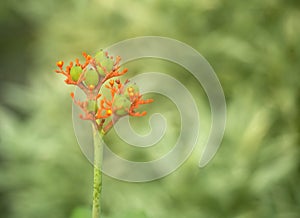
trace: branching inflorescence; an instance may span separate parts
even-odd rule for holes
[[[123,83],[118,79],[114,78],[123,75],[127,72],[126,68],[121,71],[120,62],[121,59],[118,55],[116,58],[109,56],[107,52],[101,50],[93,57],[84,53],[83,54],[85,61],[82,65],[78,59],[77,59],[64,68],[64,62],[60,61],[56,62],[59,69],[54,72],[65,75],[66,76],[65,83],[77,86],[85,93],[86,97],[85,101],[76,100],[72,91],[71,96],[74,102],[74,103],[80,107],[84,113],[80,115],[80,118],[86,120],[91,120],[94,125],[103,135],[107,133],[118,119],[126,115],[135,116],[144,116],[147,112],[138,112],[137,110],[141,104],[147,104],[154,101],[151,99],[144,100],[142,95],[140,93],[137,85],[127,80]],[[102,87],[110,90],[111,95],[109,99],[99,92]]]
[[[66,76],[65,83],[77,86],[85,93],[85,101],[75,99],[74,92],[70,93],[74,103],[80,107],[84,113],[80,115],[81,120],[91,120],[93,128],[94,152],[94,174],[93,197],[93,201],[92,218],[99,218],[101,214],[101,201],[102,179],[101,168],[102,162],[103,146],[99,138],[99,132],[101,137],[105,135],[121,117],[129,115],[132,116],[144,116],[147,112],[138,112],[137,110],[140,105],[154,102],[150,99],[144,100],[137,85],[127,80],[123,83],[118,79],[116,77],[123,75],[128,71],[125,69],[121,70],[120,63],[121,58],[118,55],[116,58],[109,56],[107,52],[101,50],[93,57],[84,53],[83,54],[85,61],[82,65],[78,59],[77,59],[64,68],[64,61],[58,61],[57,65],[59,69],[54,72]],[[109,96],[105,96],[102,91],[106,89],[110,92]]]

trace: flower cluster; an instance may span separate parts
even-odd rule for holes
[[[81,108],[84,113],[80,118],[86,120],[91,120],[97,129],[104,134],[108,132],[116,121],[120,118],[127,115],[134,116],[144,116],[146,112],[140,112],[136,111],[141,104],[147,104],[154,101],[151,99],[143,100],[137,85],[127,80],[122,84],[120,80],[114,77],[120,76],[126,73],[127,69],[121,70],[120,63],[121,58],[118,55],[115,59],[106,52],[101,50],[93,57],[84,53],[83,54],[85,61],[82,65],[78,59],[77,59],[64,68],[64,62],[60,61],[56,62],[59,69],[54,72],[65,75],[66,76],[65,83],[78,86],[86,95],[86,100],[82,101],[76,100],[72,92],[71,96],[75,104],[76,104]],[[109,90],[110,90],[111,95],[109,99],[99,92],[102,86]]]

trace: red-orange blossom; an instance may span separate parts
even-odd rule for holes
[[[78,86],[85,94],[87,98],[83,101],[76,100],[73,92],[70,94],[73,100],[82,110],[84,114],[79,116],[83,119],[92,121],[96,128],[104,134],[108,132],[115,122],[120,118],[127,115],[134,116],[144,116],[147,112],[138,112],[137,110],[141,104],[147,104],[154,101],[151,99],[144,100],[142,97],[136,84],[127,80],[123,83],[118,79],[114,78],[120,76],[127,72],[126,68],[121,71],[120,62],[121,58],[118,56],[114,58],[108,55],[108,53],[101,50],[93,57],[84,53],[85,62],[81,64],[78,58],[73,62],[72,62],[64,68],[64,62],[59,60],[56,64],[59,69],[54,72],[64,75],[66,78],[64,83]],[[99,93],[102,86],[110,90],[111,96],[108,98]]]

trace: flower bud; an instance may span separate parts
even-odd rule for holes
[[[112,58],[108,58],[108,57],[102,61],[101,64],[104,68],[105,66],[105,68],[107,72],[111,72],[113,69],[114,64],[114,60]]]
[[[82,72],[82,68],[79,66],[73,66],[70,71],[70,73],[71,77],[74,82],[77,82]]]
[[[97,53],[94,58],[97,64],[98,65],[100,65],[106,69],[106,72],[111,72],[113,68],[114,64],[114,60],[111,58],[107,56],[106,52],[102,51],[101,51]],[[105,72],[103,70],[100,66],[97,67],[97,69],[100,74],[100,75],[105,76]]]
[[[85,83],[88,87],[92,86],[96,86],[97,85],[99,81],[98,74],[94,69],[88,69],[85,73]]]
[[[97,64],[101,63],[103,60],[107,58],[107,57],[106,53],[102,50],[100,52],[96,53],[96,54],[94,58]]]
[[[116,95],[114,99],[113,105],[114,111],[115,114],[120,116],[125,115],[129,114],[128,113],[128,111],[131,105],[131,103],[129,99],[122,95]]]

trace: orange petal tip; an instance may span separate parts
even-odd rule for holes
[[[114,80],[110,80],[109,82],[112,87],[114,84]]]

